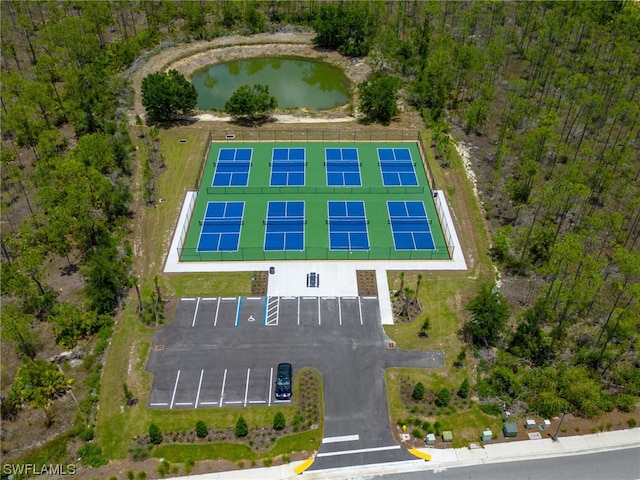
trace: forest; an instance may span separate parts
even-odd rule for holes
[[[165,160],[155,155],[142,162],[130,136],[133,122],[127,115],[134,97],[128,78],[146,56],[167,46],[228,35],[276,32],[288,28],[314,32],[317,46],[362,59],[397,82],[403,103],[419,112],[432,137],[441,167],[447,169],[454,154],[454,139],[477,145],[474,163],[480,202],[491,240],[490,254],[497,269],[496,284],[483,285],[461,314],[460,333],[478,365],[474,386],[480,400],[497,398],[514,408],[551,416],[566,410],[590,419],[613,410],[634,411],[640,392],[640,5],[632,1],[591,2],[501,1],[471,2],[212,1],[2,1],[1,107],[2,143],[1,235],[2,359],[1,418],[16,418],[26,409],[41,409],[52,424],[52,402],[73,388],[77,402],[65,439],[92,439],[104,354],[123,303],[137,284],[130,225],[136,221],[136,171],[157,168]],[[46,359],[70,349],[83,350],[82,375],[73,375]],[[72,276],[81,282],[77,289],[62,281]]]

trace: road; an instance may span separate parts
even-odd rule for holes
[[[362,477],[368,480],[421,480],[425,479],[450,480],[498,480],[502,479],[515,480],[551,480],[555,479],[572,480],[638,480],[640,476],[640,447],[620,450],[582,455],[548,458],[537,460],[487,464],[468,467],[457,467],[444,470],[433,470],[370,476]],[[357,477],[349,477],[355,480]]]

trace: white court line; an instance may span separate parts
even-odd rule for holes
[[[220,305],[221,301],[220,297],[218,297],[218,301],[217,303],[215,316],[214,323],[214,327],[217,326],[217,322]]]
[[[353,435],[348,435],[332,437],[327,437],[322,439],[322,444],[329,443],[343,442],[350,441],[355,441],[359,440],[359,436],[360,435],[357,434]]]
[[[273,385],[273,367],[271,367],[270,372],[269,390],[268,393],[269,400],[268,405],[271,406],[271,394],[272,390],[271,386]]]
[[[340,297],[338,297],[339,316],[339,323],[342,327],[342,321],[341,304]]]
[[[248,368],[247,371],[246,386],[245,390],[244,405],[246,408],[248,397],[248,393],[250,374],[250,368]]]
[[[192,327],[194,327],[196,322],[197,315],[198,309],[199,308],[200,298],[198,297],[195,309],[192,323]]]
[[[199,405],[216,405],[219,403],[216,401],[214,402],[204,401],[199,403],[201,404]]]
[[[186,406],[193,405],[193,402],[177,402],[176,401],[175,406]]]
[[[181,301],[195,301],[196,299],[197,298],[186,297],[185,298],[181,298]]]
[[[222,407],[224,392],[225,385],[226,381],[227,369],[225,369],[223,377],[223,381],[221,391],[219,406]]]
[[[399,445],[393,445],[391,446],[383,447],[379,447],[360,449],[339,451],[333,452],[317,453],[315,457],[321,457],[342,455],[346,455],[356,453],[362,453],[382,451],[398,449],[402,447]]]
[[[179,379],[180,375],[180,370],[178,370],[177,373],[176,380],[174,386],[173,392],[170,404],[170,409],[172,409],[174,404],[175,398],[176,393]]]
[[[195,401],[195,408],[197,408],[200,394],[203,377],[204,371],[204,369],[202,369],[199,381],[197,393]]]
[[[169,405],[168,402],[158,402],[156,403],[151,403],[148,405],[153,406],[165,406]]]
[[[363,325],[362,307],[361,299],[362,298],[358,297],[359,314],[360,320],[360,324]]]
[[[321,310],[320,301],[320,297],[317,297],[318,307],[318,325],[321,325]]]

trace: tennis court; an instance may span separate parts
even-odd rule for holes
[[[417,143],[413,142],[213,142],[207,156],[197,197],[192,207],[190,220],[178,248],[181,261],[308,260],[364,259],[369,260],[450,259],[450,254]]]

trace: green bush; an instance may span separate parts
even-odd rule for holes
[[[629,428],[634,428],[637,426],[637,422],[635,418],[632,417],[627,420],[627,425],[628,423]]]
[[[433,426],[434,430],[434,434],[437,436],[441,435],[442,431],[442,426],[440,422],[436,420]]]
[[[195,428],[196,434],[198,438],[204,438],[206,437],[208,433],[208,429],[206,425],[202,420],[198,420]]]
[[[277,412],[274,416],[273,425],[274,430],[283,430],[285,427],[286,423],[284,414],[281,412]]]
[[[93,428],[87,427],[80,432],[79,437],[83,440],[88,442],[94,439],[94,432]]]
[[[89,466],[96,468],[106,464],[109,462],[102,457],[102,451],[101,447],[93,443],[89,443],[82,446],[78,451],[80,457],[80,461],[82,465]]]
[[[425,387],[423,383],[422,382],[418,382],[415,386],[412,393],[412,399],[416,401],[419,401],[423,399],[425,394]]]
[[[235,433],[236,437],[244,437],[248,435],[248,426],[244,418],[241,416],[238,420],[235,427]]]
[[[480,407],[481,411],[486,414],[496,416],[500,416],[502,413],[502,406],[496,403],[490,403],[488,404],[482,404]]]
[[[470,385],[469,381],[466,377],[462,382],[457,393],[458,396],[465,399],[468,397],[470,389]]]
[[[149,432],[148,430],[149,438],[150,442],[155,445],[159,445],[162,441],[163,440],[162,433],[160,429],[156,424],[152,423],[151,423],[149,427]]]
[[[443,407],[448,405],[451,399],[452,395],[450,390],[446,388],[442,388],[442,389],[438,391],[435,403],[438,407]]]
[[[617,398],[617,407],[620,411],[628,413],[634,411],[636,406],[636,399],[633,395],[623,394]]]
[[[412,431],[412,436],[413,434],[414,438],[420,439],[424,437],[422,430],[418,428],[414,428]]]

